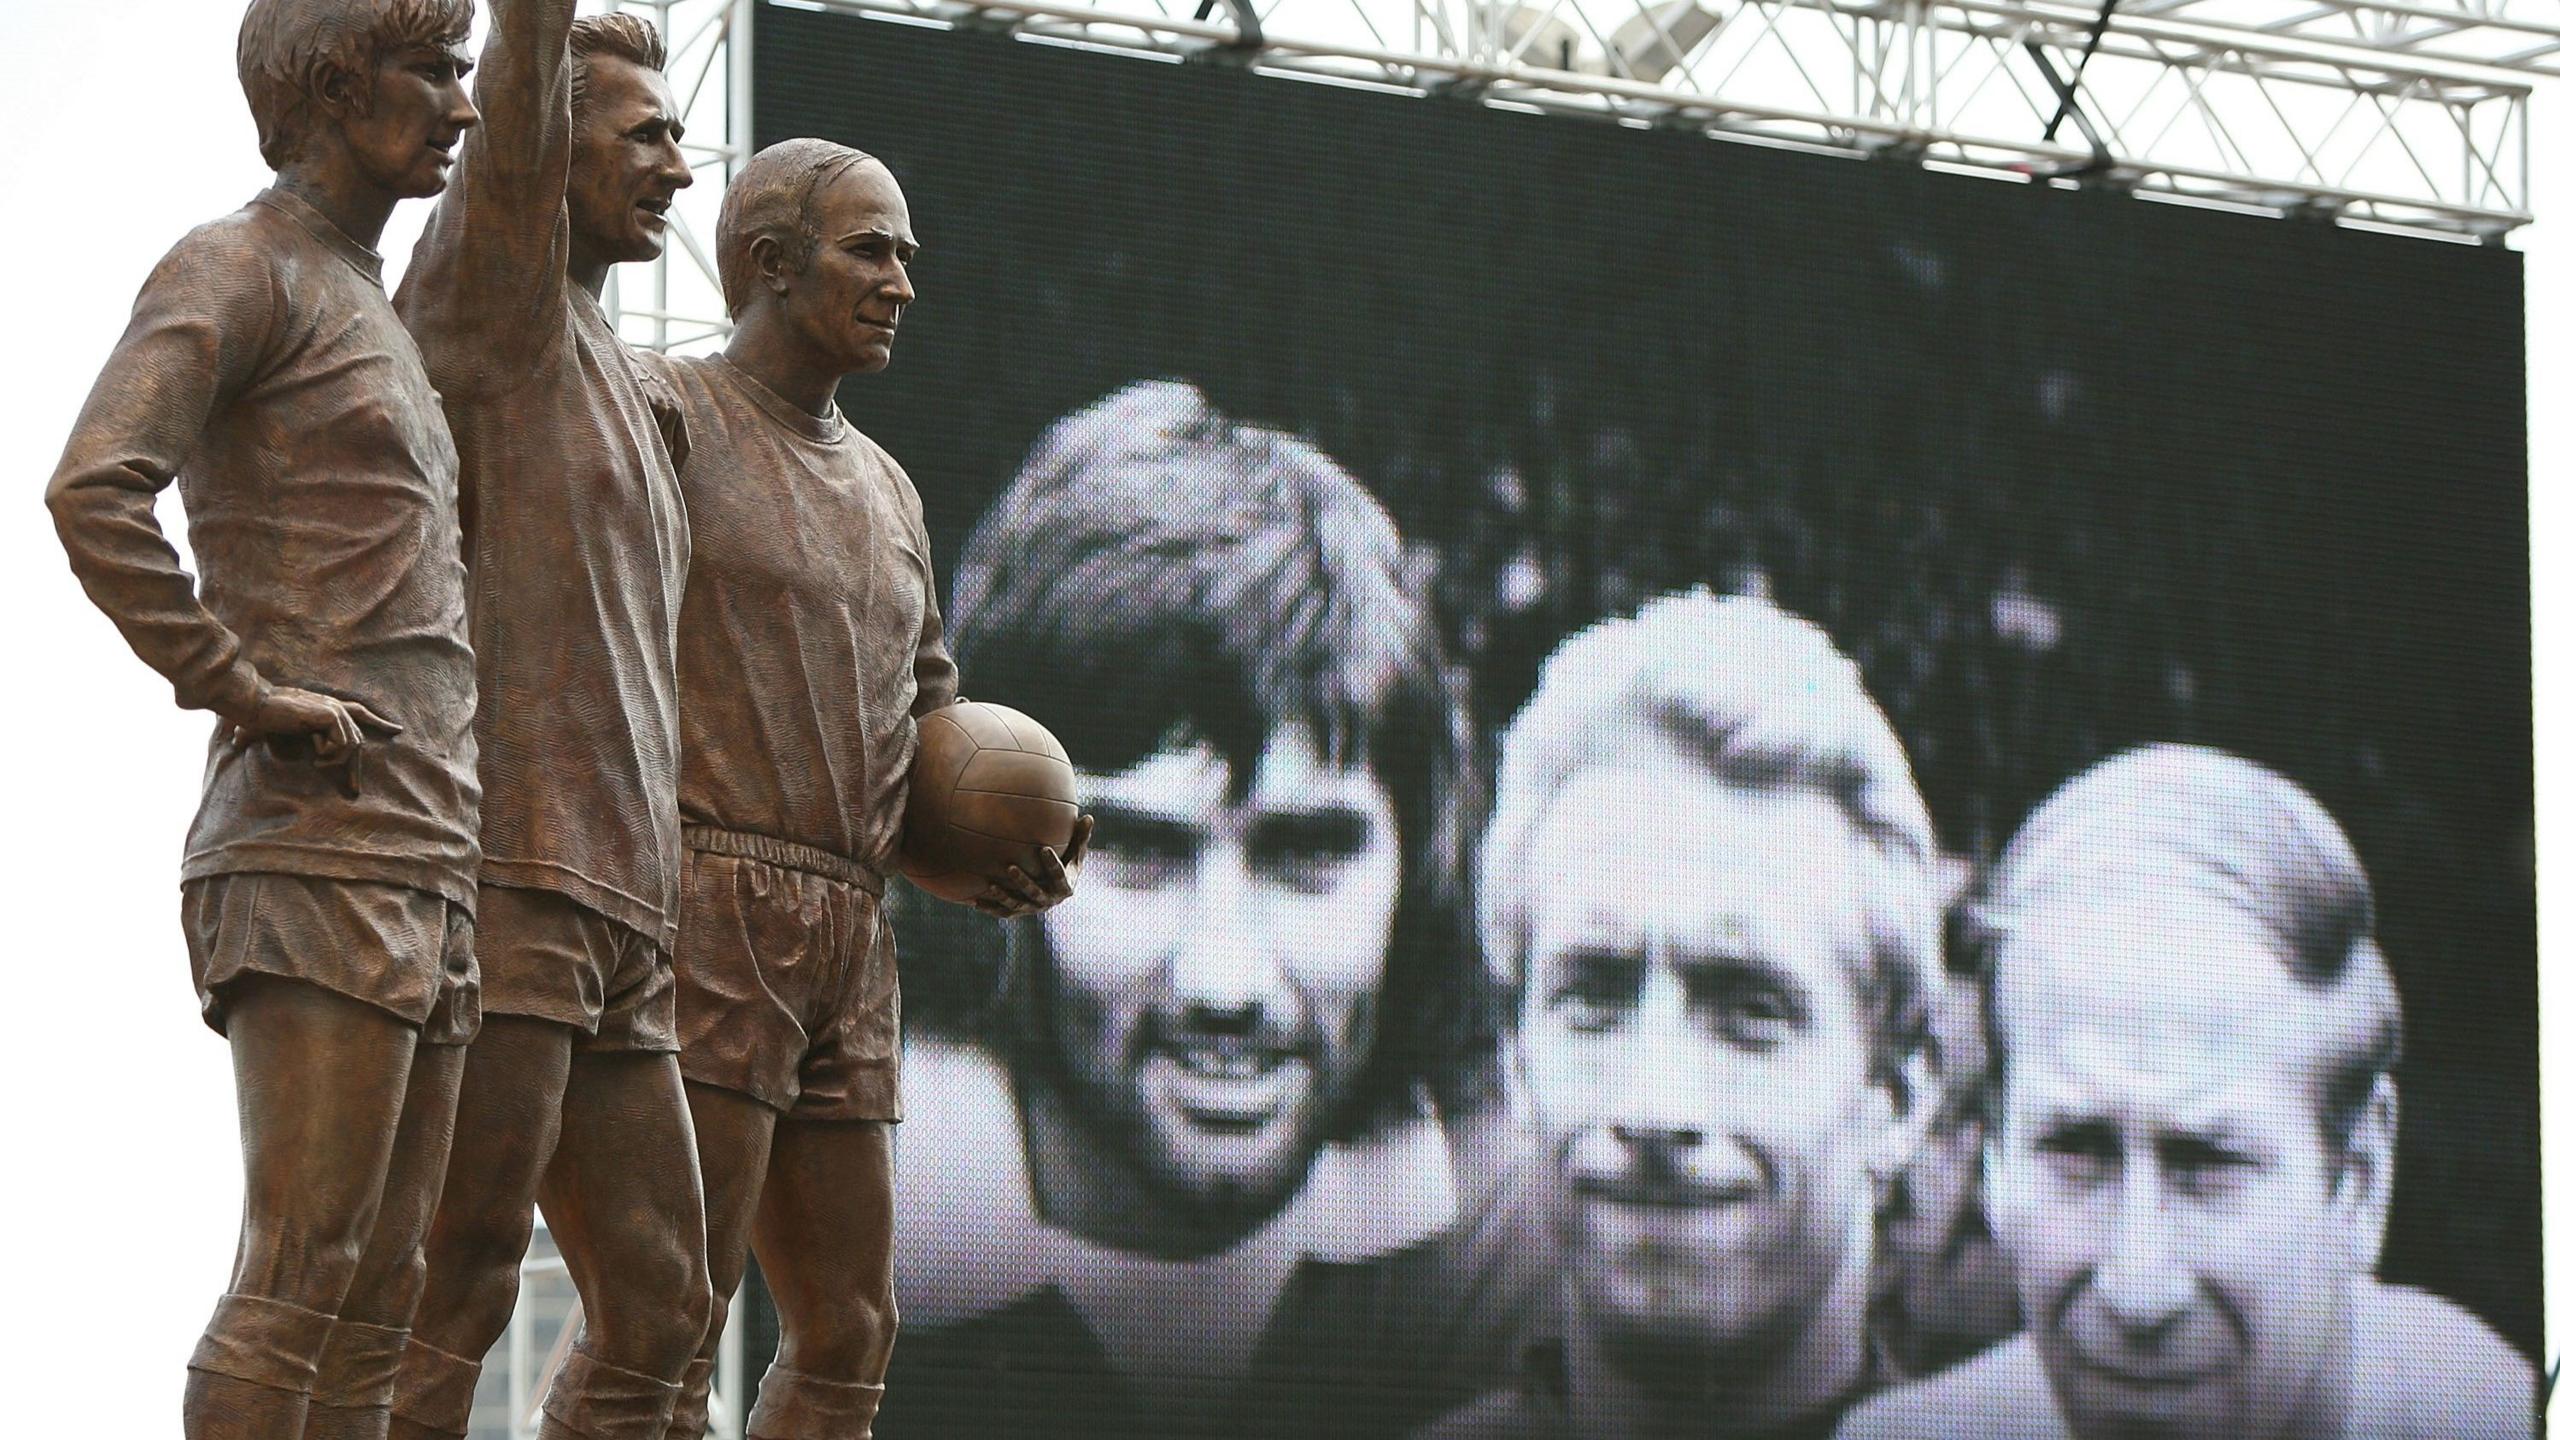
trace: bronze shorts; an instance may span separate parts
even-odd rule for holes
[[[901,1118],[899,1086],[899,989],[893,936],[881,908],[879,875],[832,855],[761,835],[689,826],[676,960],[683,1072],[688,1080],[743,1093],[795,1119],[896,1121]]]
[[[274,872],[239,872],[190,880],[182,886],[182,917],[204,1020],[219,1033],[226,1032],[225,992],[234,982],[254,973],[311,983],[380,1008],[419,1028],[423,1044],[466,1044],[477,1034],[482,1010],[481,977],[475,955],[473,914],[463,906],[435,893],[401,885]]]
[[[672,1052],[678,1048],[673,971],[665,950],[651,939],[554,891],[485,884],[480,889],[479,924],[483,1008],[487,1013],[536,1018],[564,1025],[579,1033],[577,1048],[588,1051]]]

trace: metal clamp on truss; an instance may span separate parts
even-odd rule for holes
[[[1265,39],[1262,21],[1251,0],[1201,0],[1192,18],[1196,21],[1208,21],[1222,6],[1233,15],[1237,32],[1233,39],[1197,45],[1188,52],[1193,60],[1210,63],[1249,66],[1264,47]]]

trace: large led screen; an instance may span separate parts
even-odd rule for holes
[[[755,135],[827,137],[877,155],[902,183],[922,250],[893,365],[840,397],[922,491],[964,694],[1037,715],[1071,752],[1100,832],[1071,902],[1007,926],[905,891],[894,899],[908,1024],[896,1224],[901,1324],[879,1433],[892,1438],[2527,1435],[2541,1334],[2520,265],[2511,253],[1522,113],[768,5],[758,12]]]

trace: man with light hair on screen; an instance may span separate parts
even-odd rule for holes
[[[1904,752],[1854,667],[1816,626],[1761,601],[1695,590],[1576,634],[1552,657],[1508,734],[1484,856],[1481,914],[1490,955],[1517,986],[1517,1073],[1549,1160],[1539,1180],[1561,1258],[1561,1301],[1553,1328],[1525,1349],[1515,1381],[1429,1429],[1431,1440],[1634,1440],[1655,1436],[1821,1437],[1880,1377],[1867,1325],[1878,1203],[1924,1126],[1934,1085],[1926,1041],[1928,1009],[1941,981],[1939,850]]]
[[[898,1245],[896,1285],[904,1318],[883,1429],[913,1437],[1397,1435],[1472,1392],[1503,1354],[1504,1297],[1449,1278],[1469,1265],[1469,1162],[1491,1157],[1468,1139],[1470,1082],[1492,1062],[1490,1019],[1461,903],[1468,768],[1454,684],[1391,520],[1351,476],[1303,438],[1229,419],[1189,385],[1145,381],[1052,425],[965,548],[952,592],[952,647],[975,692],[1040,717],[1076,759],[1080,796],[1098,820],[1073,903],[1013,925],[1001,992],[969,1036],[915,1039],[897,1179],[899,1210],[921,1218]]]
[[[1988,1216],[2016,1271],[2028,1332],[1929,1382],[1881,1398],[1853,1416],[1843,1435],[2001,1440],[2385,1440],[2532,1435],[2531,1368],[2472,1315],[2435,1296],[2375,1279],[2393,1188],[2401,1014],[2396,985],[2375,938],[2372,888],[2343,831],[2307,792],[2273,771],[2212,748],[2159,744],[2115,756],[2065,785],[2028,819],[1987,882],[1978,920],[1988,939],[1986,1000],[1996,1096],[1985,1160]]]

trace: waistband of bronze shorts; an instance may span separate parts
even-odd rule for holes
[[[688,849],[755,861],[849,883],[878,898],[883,892],[884,881],[880,871],[845,857],[818,848],[762,834],[695,825],[683,826],[683,838]]]

